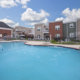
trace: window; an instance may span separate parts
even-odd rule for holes
[[[74,28],[74,24],[72,23],[68,26],[70,26],[70,28]]]
[[[60,34],[56,34],[56,36],[55,34],[56,38],[60,38]]]
[[[37,35],[37,38],[40,39],[40,35]]]
[[[44,29],[47,30],[49,30],[49,28]]]
[[[76,37],[75,36],[75,34],[73,33],[71,33],[69,34],[70,38]]]
[[[7,36],[7,33],[4,33],[3,36]]]
[[[55,30],[60,30],[60,25],[56,25],[55,28]]]
[[[2,37],[2,34],[0,34],[0,37]]]
[[[37,31],[40,31],[40,27],[39,28],[38,26]]]
[[[49,30],[50,29],[46,28],[45,27],[44,32],[49,32]]]

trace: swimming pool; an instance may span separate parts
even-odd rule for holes
[[[57,47],[52,47],[33,46],[24,45],[24,43],[22,42],[13,42],[9,43],[0,43],[0,80],[80,80],[80,51],[78,50],[71,49],[67,48]]]

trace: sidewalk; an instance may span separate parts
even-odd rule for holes
[[[60,44],[53,44],[49,42],[39,41],[28,41],[24,44],[28,45],[37,46],[56,46],[63,47],[76,49],[80,50],[80,45],[72,45]]]

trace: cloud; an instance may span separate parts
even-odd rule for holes
[[[31,1],[29,0],[16,0],[16,2],[22,4],[22,8],[27,8],[27,3]]]
[[[48,21],[47,17],[49,16],[49,13],[45,12],[47,11],[41,10],[39,11],[41,12],[37,12],[30,8],[27,8],[25,12],[24,13],[23,12],[21,16],[21,20],[24,21],[30,25],[33,25],[37,23],[47,23]]]
[[[62,17],[58,18],[54,21],[63,21],[65,19]]]
[[[19,25],[19,23],[17,23],[9,19],[5,18],[4,19],[0,19],[0,21],[1,21],[7,24],[11,27],[14,27]]]
[[[62,22],[67,22],[76,21],[79,17],[80,19],[80,9],[74,9],[70,10],[70,8],[66,8],[66,9],[62,11],[62,13],[64,17],[57,18],[56,21],[57,21],[61,19],[64,21]]]
[[[17,6],[17,5],[14,0],[0,0],[0,7],[7,8],[8,8],[12,7]]]
[[[33,25],[42,23],[47,24],[49,22],[47,18],[43,19],[45,20],[33,22],[29,22],[28,25]]]
[[[5,8],[9,8],[19,5],[17,4],[22,4],[22,8],[27,8],[27,3],[31,0],[0,0],[0,7]]]

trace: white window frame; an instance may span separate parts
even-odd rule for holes
[[[39,27],[38,26],[37,31],[40,31],[42,29]]]
[[[41,36],[39,35],[37,35],[37,37],[39,40]]]
[[[60,25],[56,25],[55,28],[55,30],[60,30]]]
[[[74,24],[72,23],[69,24],[70,28],[74,28]]]
[[[56,38],[60,38],[62,36],[60,34],[56,34],[55,36]]]
[[[75,37],[75,33],[73,32],[71,33],[69,33],[70,38],[74,38]]]

